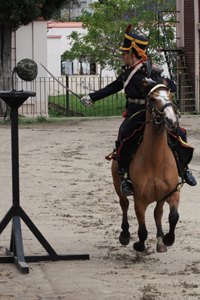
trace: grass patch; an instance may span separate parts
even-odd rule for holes
[[[66,116],[67,115],[56,109],[57,110],[54,110],[49,108],[48,111],[49,117],[54,118],[65,118]]]
[[[94,117],[97,116],[118,116],[122,115],[125,110],[126,99],[124,94],[120,93],[118,93],[105,98],[100,100],[101,101],[96,101],[94,107],[90,108],[91,107],[85,107],[75,95],[71,94],[69,96],[69,109],[76,113],[82,113],[86,115]],[[58,95],[56,96],[49,96],[48,101],[49,101],[58,105],[60,105],[66,108],[67,106],[66,95]],[[60,116],[66,116],[66,114],[57,107],[55,108],[57,109],[49,109],[49,114],[57,117]]]
[[[48,123],[48,122],[47,118],[41,115],[39,116],[37,116],[37,122],[40,123]]]
[[[18,124],[21,125],[26,125],[37,124],[41,123],[39,124],[55,123],[59,123],[65,121],[64,119],[58,120],[60,119],[53,119],[47,118],[43,116],[38,116],[37,118],[33,119],[24,120],[19,118],[18,120]],[[2,124],[5,122],[0,123]],[[67,121],[67,118],[66,119]]]

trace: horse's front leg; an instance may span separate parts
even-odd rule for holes
[[[179,219],[178,209],[180,192],[178,191],[172,195],[169,203],[170,207],[169,220],[169,232],[163,237],[163,241],[166,246],[170,246],[174,243],[175,239],[175,228],[177,223]]]
[[[119,240],[122,245],[128,245],[130,241],[129,225],[128,220],[128,215],[129,201],[127,198],[127,197],[121,195],[120,184],[121,186],[121,181],[119,175],[117,166],[117,162],[113,160],[112,167],[111,169],[113,178],[113,182],[116,192],[119,197],[119,200],[120,204],[123,214],[122,222],[121,229],[122,227],[122,232],[120,233]]]
[[[122,245],[128,245],[130,241],[130,234],[129,229],[128,216],[127,212],[128,212],[129,203],[128,199],[124,196],[122,197],[120,197],[120,205],[122,209],[123,213],[123,217],[121,226],[122,230],[119,237],[119,240]]]
[[[145,217],[146,205],[142,203],[141,198],[139,201],[135,201],[135,210],[139,226],[138,231],[139,242],[135,242],[133,246],[136,251],[144,251],[145,247],[145,240],[147,239],[148,233],[146,227],[145,221]]]
[[[162,225],[161,221],[163,213],[163,209],[164,201],[160,202],[157,202],[156,206],[154,210],[154,217],[156,225],[157,231],[157,252],[165,252],[167,251],[167,247],[164,245],[163,240],[164,235],[162,227]]]

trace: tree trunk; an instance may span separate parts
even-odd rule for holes
[[[102,70],[103,70],[101,66],[100,67],[100,76],[99,89],[103,88],[102,87]]]
[[[0,91],[6,91],[11,90],[11,36],[12,32],[11,28],[10,28],[5,25],[1,25],[0,28]],[[5,113],[6,111],[6,106],[5,102],[1,99],[0,100],[0,114]]]

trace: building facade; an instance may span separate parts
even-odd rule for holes
[[[186,64],[193,89],[195,93],[195,110],[199,112],[199,94],[200,96],[199,90],[200,86],[199,83],[200,69],[199,65],[200,59],[200,21],[199,23],[200,17],[200,0],[176,0],[177,10],[177,47],[181,47],[183,49],[185,56]]]
[[[87,10],[89,13],[91,10],[89,4],[95,1],[93,0],[74,0],[69,2],[68,8],[62,10],[61,14],[63,18],[70,22],[77,18],[77,17],[81,15],[81,11],[83,10]]]

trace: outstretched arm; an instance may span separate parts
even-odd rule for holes
[[[105,87],[93,93],[91,93],[81,98],[80,102],[87,107],[93,107],[95,102],[108,96],[116,93],[123,89],[123,82],[121,74],[116,80],[109,84]]]

